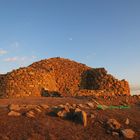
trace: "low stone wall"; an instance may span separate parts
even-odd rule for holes
[[[59,93],[64,96],[75,96],[79,90],[87,89],[90,90],[103,90],[108,92],[112,92],[116,94],[125,94],[129,95],[130,93],[128,82],[124,80],[119,81],[109,74],[107,74],[107,72],[104,68],[96,69],[91,68],[83,64],[68,60],[69,59],[57,58],[52,58],[50,59],[42,60],[31,65],[25,68],[21,68],[13,71],[4,75],[0,75],[0,96],[7,97],[16,97],[37,96],[41,96],[42,94],[42,88],[43,90],[52,91],[49,93],[55,92]]]

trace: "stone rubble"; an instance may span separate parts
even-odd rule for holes
[[[83,124],[84,128],[85,127],[87,126],[88,118],[94,120],[96,117],[95,113],[86,113],[85,109],[87,109],[86,106],[87,105],[89,106],[91,110],[95,108],[95,106],[92,102],[88,102],[85,104],[72,104],[68,103],[64,104],[59,104],[61,105],[51,107],[46,104],[34,105],[30,104],[26,105],[27,104],[20,105],[14,104],[10,104],[8,107],[10,111],[9,110],[8,116],[11,116],[18,117],[24,114],[18,111],[24,110],[25,114],[26,117],[30,118],[34,118],[36,117],[36,113],[38,114],[43,112],[43,109],[47,111],[48,112],[50,112],[59,117],[63,119],[70,120]],[[112,118],[110,119],[108,119],[106,123],[106,131],[114,136],[118,136],[118,137],[122,136],[125,138],[129,139],[133,139],[135,135],[135,132],[131,129],[124,129],[122,126],[116,119]],[[126,120],[124,123],[127,125],[129,125],[129,120],[127,117]],[[101,124],[104,125],[103,121]]]
[[[52,107],[52,113],[53,113],[57,116],[63,119],[68,119],[75,120],[83,124],[85,128],[87,125],[87,113],[84,111],[78,108],[71,107],[73,106],[68,103],[64,104],[66,105],[61,105]]]
[[[113,119],[109,119],[106,123],[107,127],[107,132],[112,133],[112,135],[124,136],[122,137],[129,139],[133,139],[135,135],[135,132],[131,129],[126,128],[128,129],[123,129],[122,130],[121,125],[117,120]],[[128,126],[129,122],[129,119],[127,118],[125,123],[126,125],[126,121]]]
[[[116,120],[114,119],[110,119],[107,121],[107,125],[108,129],[112,130],[110,131],[115,131],[120,129],[121,128],[121,124]]]
[[[17,69],[4,75],[0,74],[0,96],[3,97],[9,97],[7,98],[14,97],[19,98],[23,97],[36,96],[58,97],[63,96],[78,96],[101,95],[103,94],[114,95],[118,94],[123,95],[130,95],[130,91],[128,82],[124,80],[119,80],[115,78],[111,75],[107,73],[107,71],[103,68],[91,68],[83,64],[72,61],[68,59],[60,58],[50,58],[52,59],[47,59],[36,62],[31,65],[27,67]]]

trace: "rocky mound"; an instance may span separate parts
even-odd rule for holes
[[[25,68],[21,68],[8,73],[5,75],[0,75],[0,95],[3,97],[16,97],[37,96],[45,96],[45,94],[52,93],[60,94],[64,96],[74,96],[78,94],[76,93],[80,93],[79,91],[84,89],[88,90],[97,91],[99,90],[107,93],[120,94],[125,94],[129,95],[130,94],[129,85],[127,81],[123,80],[120,81],[116,79],[111,75],[106,73],[108,72],[103,68],[97,68],[99,69],[92,68],[80,63],[66,59],[56,57],[58,58],[54,58],[42,60],[38,62],[36,62],[29,66]]]

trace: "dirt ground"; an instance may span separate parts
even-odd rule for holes
[[[113,135],[107,132],[107,128],[106,128],[105,124],[107,120],[113,118],[120,122],[122,130],[123,129],[129,128],[136,132],[135,133],[134,140],[140,140],[140,98],[137,96],[130,97],[132,96],[117,96],[113,97],[98,97],[93,99],[101,104],[106,105],[130,105],[130,109],[113,109],[99,110],[95,107],[96,108],[84,108],[83,110],[89,114],[94,114],[94,117],[92,118],[88,116],[88,123],[86,127],[81,124],[76,123],[75,121],[67,120],[58,117],[50,116],[48,112],[50,110],[44,110],[40,113],[36,113],[34,118],[29,118],[21,111],[23,114],[17,117],[13,116],[8,116],[9,111],[8,106],[11,104],[17,104],[21,105],[25,104],[34,105],[46,104],[51,107],[54,106],[67,103],[72,104],[81,104],[85,105],[89,102],[93,102],[92,97],[81,97],[77,98],[71,97],[64,97],[60,98],[48,97],[29,98],[15,99],[0,99],[0,140],[122,140],[126,139],[123,136]],[[129,120],[129,124],[125,124],[127,117]],[[96,103],[94,102],[94,103],[96,107]]]

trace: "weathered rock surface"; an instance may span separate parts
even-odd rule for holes
[[[33,109],[35,110],[35,111],[39,113],[43,112],[42,111],[40,106],[37,107]]]
[[[92,95],[97,94],[102,95],[103,93],[108,94],[114,95],[115,94],[125,94],[129,95],[130,93],[128,82],[124,80],[118,80],[111,75],[106,73],[108,72],[103,68],[91,68],[83,64],[68,60],[69,59],[57,58],[50,58],[52,59],[47,59],[34,63],[31,65],[27,67],[18,69],[8,73],[4,75],[0,75],[0,96],[3,97],[18,97],[39,96],[45,96],[58,97],[62,95],[65,96],[86,95]]]
[[[133,139],[135,134],[135,132],[131,129],[125,129],[121,131],[123,136],[128,139]]]
[[[94,104],[92,102],[88,102],[87,105],[92,108],[94,108]]]
[[[35,118],[35,113],[32,111],[28,111],[26,114],[27,117],[31,118]]]
[[[67,116],[68,112],[66,110],[62,110],[58,112],[57,115],[58,116],[62,118],[67,118]]]
[[[48,109],[50,107],[46,104],[40,104],[40,108],[41,107],[44,109]]]
[[[81,119],[85,128],[87,125],[87,113],[85,111],[81,111],[81,115],[82,119]]]
[[[19,111],[21,109],[19,105],[15,104],[11,104],[10,106],[9,104],[9,110]]]
[[[130,122],[128,118],[127,118],[125,122],[125,123],[127,126]]]
[[[85,128],[87,125],[87,113],[84,111],[78,108],[73,108],[72,105],[71,105],[68,103],[64,104],[66,105],[61,105],[52,107],[52,112],[50,112],[57,116],[63,119],[69,119],[74,121],[78,121],[78,122],[83,124]]]
[[[109,119],[107,122],[107,124],[108,128],[112,131],[116,131],[116,130],[120,129],[121,125],[117,120],[113,119]]]
[[[15,117],[22,115],[18,112],[14,111],[10,111],[8,114],[8,116],[17,116]]]

